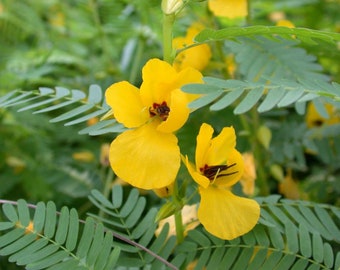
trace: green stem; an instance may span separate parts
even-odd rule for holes
[[[132,84],[136,83],[136,80],[139,74],[140,70],[140,62],[141,62],[145,46],[145,40],[143,37],[139,37],[136,51],[135,56],[133,61],[129,78],[129,82]]]
[[[182,218],[182,203],[181,198],[179,198],[178,184],[177,179],[174,184],[174,188],[172,196],[174,202],[176,206],[179,210],[178,210],[174,213],[175,221],[176,235],[177,239],[177,243],[179,243],[183,242],[184,238],[184,228]]]
[[[184,238],[184,230],[182,218],[182,211],[180,210],[178,211],[176,211],[174,215],[175,217],[175,226],[176,230],[177,242],[178,244],[182,242],[183,242]]]
[[[260,190],[260,195],[264,196],[269,194],[269,188],[268,184],[267,175],[264,168],[265,164],[265,160],[262,146],[259,143],[257,139],[257,131],[260,125],[259,120],[259,116],[255,107],[251,112],[251,121],[247,121],[247,120],[245,115],[240,115],[240,119],[243,127],[246,131],[249,139],[249,144],[252,148],[251,150],[255,157],[255,163],[257,175],[257,179],[256,182]],[[253,123],[250,126],[249,122]]]
[[[174,57],[174,53],[172,45],[173,35],[173,26],[175,19],[175,14],[164,14],[163,17],[163,60],[171,64],[172,64]]]
[[[247,25],[251,25],[251,19],[252,21],[251,14],[251,0],[247,0],[247,15],[246,19]]]
[[[108,168],[108,172],[104,183],[104,187],[103,194],[105,197],[105,198],[109,198],[108,197],[110,193],[112,184],[113,172],[111,168]],[[101,209],[98,214],[99,217],[104,217],[104,213]]]

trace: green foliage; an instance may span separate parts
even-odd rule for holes
[[[277,106],[279,108],[290,106],[295,103],[299,108],[300,112],[304,112],[302,105],[306,102],[314,99],[318,97],[327,97],[339,102],[339,96],[340,86],[336,83],[328,83],[328,77],[320,73],[322,67],[315,63],[315,57],[307,54],[305,50],[296,47],[297,43],[293,41],[280,40],[274,41],[259,37],[255,39],[238,39],[234,42],[228,42],[227,45],[236,56],[236,60],[239,64],[239,71],[245,79],[239,80],[231,79],[227,80],[211,77],[204,77],[205,84],[196,84],[183,86],[183,90],[190,93],[194,93],[205,94],[201,98],[192,102],[191,107],[198,108],[214,103],[210,106],[210,110],[220,110],[236,103],[234,114],[240,114],[245,113],[255,106],[257,106],[257,110],[261,113],[271,110]],[[322,111],[321,104],[316,102],[320,112]]]
[[[233,125],[237,133],[237,149],[254,153],[257,176],[253,196],[261,206],[261,217],[255,228],[245,235],[230,241],[218,239],[199,226],[188,232],[181,244],[169,233],[174,229],[170,223],[158,229],[155,220],[163,204],[177,209],[188,202],[199,204],[199,195],[193,183],[187,180],[188,173],[181,169],[178,175],[180,184],[178,194],[172,198],[160,199],[153,194],[117,184],[108,162],[109,154],[101,149],[126,129],[113,116],[106,102],[104,92],[111,83],[125,80],[138,87],[143,80],[141,69],[149,58],[161,58],[164,45],[160,0],[115,1],[111,0],[38,1],[34,0],[0,0],[0,198],[12,199],[0,201],[0,269],[127,269],[244,269],[340,269],[340,134],[339,113],[340,105],[339,1],[305,0],[249,0],[249,17],[232,19],[214,17],[206,5],[208,1],[183,1],[188,5],[175,16],[174,36],[183,36],[189,25],[199,20],[206,28],[193,38],[194,43],[176,51],[169,58],[203,44],[207,44],[213,53],[208,65],[202,72],[204,84],[189,84],[181,88],[184,92],[203,95],[189,105],[193,110],[187,123],[176,135],[182,154],[188,154],[192,160],[197,131],[203,121],[212,124],[218,133],[223,127]],[[312,103],[319,115],[312,128],[307,124],[308,108]],[[280,19],[289,19],[297,28],[273,26]],[[241,185],[236,184],[233,193],[246,196]],[[224,62],[231,55],[235,58],[232,64]],[[300,200],[282,199],[280,195]]]
[[[340,40],[340,34],[336,33],[315,30],[311,29],[301,28],[291,28],[275,26],[250,26],[248,27],[231,27],[224,29],[217,30],[209,29],[205,29],[195,37],[195,41],[200,42],[210,42],[216,40],[232,40],[241,37],[249,37],[260,36],[268,38],[275,40],[279,40],[277,36],[283,37],[285,39],[292,40],[297,39],[308,44],[317,45],[319,41],[329,42],[329,43],[333,44]]]
[[[1,256],[9,256],[9,261],[14,262],[19,265],[25,265],[27,269],[111,269],[115,266],[120,253],[120,248],[113,245],[113,241],[112,234],[104,229],[103,224],[95,224],[93,218],[86,218],[82,232],[80,231],[78,215],[76,210],[63,207],[60,213],[56,211],[56,205],[52,202],[44,203],[40,202],[34,208],[33,220],[31,219],[29,205],[23,200],[19,200],[16,207],[9,203],[5,203],[2,208],[5,216],[8,221],[1,222],[1,230],[6,232],[0,238],[0,252]]]
[[[124,196],[122,187],[118,185],[113,187],[111,196],[112,200],[110,201],[97,190],[93,190],[89,198],[92,203],[101,210],[101,214],[97,215],[89,214],[93,217],[106,224],[109,228],[115,232],[114,237],[121,239],[125,237],[131,240],[130,244],[124,243],[118,243],[122,254],[118,261],[119,265],[128,267],[149,265],[153,269],[159,269],[164,264],[170,264],[166,261],[170,257],[176,242],[175,236],[168,239],[169,226],[165,226],[160,232],[157,238],[155,238],[155,232],[157,228],[157,224],[155,220],[157,212],[157,208],[146,209],[146,202],[145,198],[140,196],[137,189],[132,189],[127,196]],[[131,242],[139,244],[131,247]]]
[[[61,87],[56,87],[55,90],[50,88],[42,87],[37,91],[25,91],[25,92],[17,90],[10,92],[0,99],[0,106],[5,108],[8,107],[21,105],[25,105],[19,109],[20,112],[39,108],[40,109],[34,111],[35,114],[42,113],[46,113],[64,108],[73,104],[77,104],[72,109],[53,118],[50,121],[54,123],[63,121],[67,121],[64,126],[69,126],[85,122],[93,118],[101,116],[107,112],[110,109],[103,99],[102,89],[97,85],[90,85],[88,92],[88,96],[83,92],[79,90],[71,90]],[[109,132],[118,132],[122,130],[121,124],[116,124],[115,119],[107,119],[79,131],[80,134],[99,135]],[[29,102],[34,104],[26,105]],[[42,101],[37,101],[42,99]]]
[[[333,247],[340,243],[340,209],[335,207],[307,202],[300,201],[280,200],[280,196],[272,196],[265,198],[259,199],[261,206],[261,216],[260,223],[248,234],[230,241],[224,241],[211,235],[204,230],[197,229],[189,232],[185,241],[176,248],[175,252],[177,257],[188,263],[196,259],[197,263],[195,269],[237,269],[338,269],[340,266],[338,249]]]
[[[164,226],[156,239],[155,234],[158,225],[154,222],[157,210],[153,208],[146,210],[146,200],[138,194],[138,190],[132,189],[126,197],[121,186],[114,186],[110,200],[97,190],[93,190],[90,197],[91,202],[101,211],[99,215],[90,214],[86,221],[80,221],[76,210],[64,207],[58,213],[53,202],[28,205],[23,199],[16,202],[2,201],[5,220],[0,223],[0,229],[4,232],[0,239],[0,256],[9,256],[9,261],[22,265],[26,265],[27,269],[77,269],[111,269],[115,266],[124,269],[131,267],[143,267],[147,265],[152,269],[162,269],[166,265],[172,269],[183,269],[193,261],[197,262],[195,269],[268,269],[338,269],[340,265],[338,249],[340,241],[340,209],[332,206],[303,201],[281,199],[275,195],[258,199],[261,206],[261,217],[259,223],[252,231],[241,237],[228,241],[218,239],[199,227],[189,232],[183,243],[175,247],[175,237],[168,238],[169,226]],[[29,207],[34,209],[32,219]]]

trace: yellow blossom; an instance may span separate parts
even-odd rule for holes
[[[229,55],[225,57],[226,71],[227,69],[228,74],[230,77],[231,78],[235,78],[235,74],[237,66],[236,65],[235,58],[233,54],[229,54]]]
[[[197,227],[200,223],[197,218],[197,205],[185,205],[182,209],[181,216],[182,214],[182,220],[184,228],[184,235],[186,235],[188,231],[193,229]],[[169,237],[176,234],[175,218],[173,214],[172,216],[171,216],[160,221],[157,230],[155,231],[155,235],[158,236],[166,223],[169,223],[169,230],[168,237]]]
[[[330,117],[326,118],[320,115],[315,106],[314,103],[309,103],[308,107],[307,108],[306,119],[307,127],[311,128],[314,127],[318,127],[324,125],[331,125],[340,123],[340,115],[336,108],[331,104],[328,103],[324,104],[324,106],[329,116]]]
[[[112,108],[115,119],[129,129],[116,137],[110,147],[110,164],[116,175],[133,186],[147,190],[161,188],[169,185],[175,180],[180,164],[180,154],[177,137],[173,133],[182,127],[187,120],[189,115],[188,103],[198,96],[190,95],[180,91],[181,86],[190,83],[203,83],[202,74],[193,68],[187,68],[178,72],[169,64],[158,59],[150,59],[142,69],[142,77],[143,81],[139,89],[126,81],[119,82],[112,85],[106,90],[106,98],[108,105]]]
[[[290,28],[294,28],[296,26],[290,21],[285,19],[281,19],[276,22],[276,26],[282,26]]]
[[[260,207],[256,201],[234,195],[231,190],[232,186],[241,179],[244,169],[244,164],[241,154],[235,149],[236,143],[236,136],[233,127],[225,127],[218,136],[212,138],[214,130],[210,125],[203,123],[197,137],[196,153],[195,157],[196,165],[190,163],[187,156],[185,158],[185,164],[191,176],[199,185],[199,191],[201,200],[198,211],[198,218],[207,231],[220,238],[230,240],[246,233],[252,229],[256,224],[259,218],[260,212]]]
[[[250,196],[254,194],[255,184],[256,174],[256,170],[255,166],[254,157],[252,153],[243,153],[242,155],[244,163],[244,171],[242,176],[240,180],[241,186],[242,184],[242,189],[243,193]]]
[[[243,17],[247,16],[248,13],[247,8],[247,0],[208,0],[208,6],[210,10],[215,16],[226,17],[232,19],[239,17]]]
[[[206,44],[202,44],[183,51],[178,54],[175,59],[173,64],[174,68],[178,71],[188,67],[192,67],[198,70],[202,71],[208,64],[210,60],[211,56],[211,51],[210,47]],[[191,26],[188,29],[185,37],[178,37],[173,40],[173,47],[176,49],[180,49],[192,44],[193,44],[193,40],[196,35],[203,29],[203,25],[199,24],[200,23],[196,23]]]
[[[8,156],[5,161],[7,165],[13,168],[14,173],[18,173],[22,172],[25,168],[26,167],[26,163],[21,159],[17,157],[13,156]]]
[[[301,196],[304,197],[306,196],[301,192],[298,184],[293,178],[291,169],[288,169],[287,174],[283,180],[279,185],[278,188],[279,189],[279,193],[285,196],[286,198],[291,199],[302,199]]]
[[[105,143],[101,145],[100,154],[100,164],[104,167],[108,167],[110,165],[109,160],[109,155],[110,145],[107,143]]]
[[[76,152],[72,154],[73,159],[81,162],[92,162],[95,158],[93,153],[89,151],[79,151],[81,152]]]

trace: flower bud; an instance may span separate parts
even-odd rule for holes
[[[181,8],[183,5],[183,0],[162,0],[162,11],[167,15],[174,14],[178,12]]]

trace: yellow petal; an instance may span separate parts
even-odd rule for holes
[[[203,123],[200,128],[200,129],[199,133],[197,137],[196,154],[195,160],[196,164],[196,168],[199,172],[200,168],[203,168],[207,161],[206,162],[207,157],[207,153],[209,149],[211,143],[211,139],[214,131],[212,127],[209,125],[205,123]],[[217,165],[219,164],[214,164]]]
[[[112,85],[107,89],[105,94],[107,103],[113,110],[114,116],[118,122],[129,128],[132,128],[140,126],[146,122],[149,118],[149,114],[148,109],[143,104],[140,97],[139,89],[132,85],[126,81],[122,81]]]
[[[256,225],[260,215],[260,208],[257,202],[253,200],[236,196],[230,191],[226,189],[224,190],[216,188],[210,186],[209,188],[205,189],[200,187],[199,189],[201,197],[200,205],[198,211],[198,218],[207,231],[216,236],[222,239],[230,240],[247,233]]]
[[[170,111],[167,120],[162,122],[161,123],[157,128],[158,131],[164,132],[168,133],[173,132],[179,129],[184,125],[187,120],[189,116],[188,100],[187,99],[186,94],[184,94],[181,90],[177,89],[176,89],[171,92],[171,98],[169,103],[170,109]]]
[[[250,196],[254,194],[255,189],[256,171],[255,163],[253,154],[249,152],[247,152],[242,154],[242,155],[244,162],[244,171],[242,176],[240,180],[241,186],[242,184],[242,189],[243,193]]]
[[[159,103],[160,105],[163,101],[167,101],[172,90],[179,88],[174,86],[173,82],[175,81],[177,74],[175,70],[171,65],[164,61],[157,59],[152,59],[147,62],[143,68],[142,73],[143,82],[140,88],[140,93],[144,104],[149,104],[150,106],[154,103]]]
[[[222,175],[226,174],[228,175],[222,176],[218,176],[214,182],[215,185],[223,187],[230,187],[239,181],[244,171],[244,161],[241,154],[235,149],[233,149],[230,153],[230,155],[227,160],[226,164],[228,165],[226,166],[231,166],[226,170],[221,172],[220,174]]]
[[[185,85],[191,83],[203,83],[203,75],[197,70],[191,67],[187,67],[179,72],[176,79],[175,84],[174,83],[175,88],[180,88]]]
[[[151,123],[142,126],[134,130],[128,130],[118,136],[112,143],[110,147],[110,163],[113,170],[123,180],[136,187],[144,189],[155,189],[164,187],[169,185],[175,180],[180,164],[180,152],[177,143],[177,139],[175,135],[171,133],[163,133],[156,130],[155,124]]]
[[[208,2],[208,6],[209,8],[215,16],[219,16],[226,17],[232,19],[238,17],[243,17],[247,15],[247,1],[245,0],[209,0]]]
[[[209,46],[205,44],[200,45],[186,50],[177,55],[174,61],[174,66],[177,71],[183,70],[184,69],[188,67],[191,67],[201,71],[205,69],[209,62],[211,57],[211,51]]]
[[[232,150],[235,148],[236,144],[236,137],[235,132],[233,127],[226,127],[222,129],[221,133],[211,140],[211,145],[207,154],[207,164],[210,165],[217,165],[225,163],[226,160],[229,156]]]
[[[205,188],[207,188],[210,184],[210,180],[206,177],[195,170],[195,168],[193,164],[189,162],[188,158],[186,155],[185,164],[187,168],[189,173],[195,182],[201,186]]]
[[[211,56],[211,52],[210,48],[207,44],[203,44],[198,46],[193,47],[182,52],[177,55],[173,63],[174,68],[178,71],[182,70],[188,67],[191,67],[200,71],[204,69],[208,64],[210,60]],[[180,49],[193,43],[194,37],[204,28],[203,24],[195,23],[188,28],[187,33],[185,37],[178,37],[173,40],[173,45],[175,49]]]

